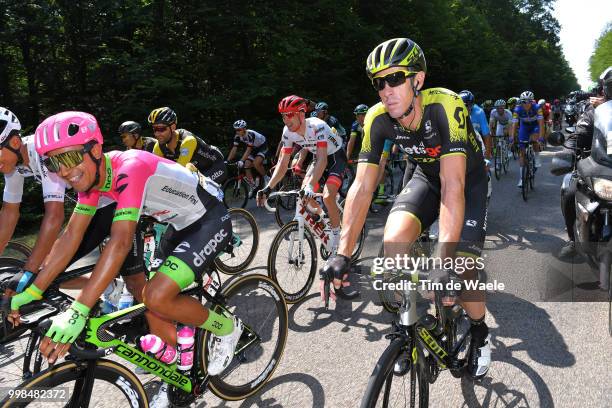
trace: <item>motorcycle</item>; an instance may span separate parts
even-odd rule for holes
[[[562,196],[566,193],[572,179],[577,180],[577,188],[575,196],[576,220],[574,226],[576,248],[577,252],[584,256],[593,270],[597,271],[600,289],[607,291],[612,300],[612,289],[610,283],[610,269],[612,262],[612,100],[600,105],[595,111],[595,119],[593,140],[589,156],[581,151],[575,155],[568,151],[561,152],[553,158],[551,169],[552,175],[565,175],[561,189]],[[558,146],[565,145],[565,138],[562,132],[553,132],[549,138],[550,144]],[[568,127],[568,131],[574,130]]]
[[[569,127],[574,126],[577,120],[578,115],[577,108],[576,104],[569,102],[565,107],[564,111],[565,115],[565,119]]]

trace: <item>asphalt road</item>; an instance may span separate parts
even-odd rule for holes
[[[525,203],[516,185],[518,178],[518,163],[511,160],[510,173],[493,182],[493,194],[489,208],[485,251],[487,281],[503,282],[506,289],[488,293],[486,321],[492,338],[492,365],[486,377],[478,382],[456,379],[444,371],[430,387],[430,407],[612,407],[612,338],[608,334],[608,303],[601,301],[605,296],[595,288],[596,278],[584,264],[563,262],[556,255],[566,239],[559,203],[560,177],[554,177],[548,172],[554,147],[542,155],[543,167],[536,173],[535,188]],[[383,311],[367,277],[368,263],[376,253],[382,240],[386,211],[368,218],[368,233],[360,275],[355,275],[355,281],[361,286],[362,296],[358,301],[335,304],[326,312],[318,296],[318,286],[314,285],[306,301],[289,307],[289,334],[284,356],[272,379],[257,396],[238,402],[224,402],[209,394],[197,403],[201,407],[358,407],[373,368],[388,343],[384,336],[390,331],[390,321],[395,317]],[[269,245],[278,229],[272,215],[254,207],[251,201],[248,208],[255,215],[261,231],[259,251],[248,273],[265,273]],[[8,379],[17,370],[18,348],[0,360],[0,374]],[[158,385],[151,376],[140,376],[152,393]],[[119,408],[110,401],[108,406]]]

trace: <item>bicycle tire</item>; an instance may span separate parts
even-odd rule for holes
[[[231,178],[223,183],[223,195],[224,193],[223,201],[227,209],[236,207],[240,208],[244,208],[246,206],[249,196],[249,192],[246,183],[242,182],[239,178]]]
[[[524,201],[527,201],[528,191],[529,187],[528,174],[528,166],[526,165],[521,168],[521,177],[522,183],[521,188],[522,196]]]
[[[15,253],[15,255],[19,255],[19,259],[23,258],[25,260],[29,258],[32,252],[32,248],[28,245],[24,243],[16,241],[9,241],[6,246],[2,254],[6,257],[15,258],[15,256],[11,255],[11,251]]]
[[[534,190],[535,170],[535,159],[533,151],[530,156],[530,162],[529,181],[529,186],[532,191]]]
[[[410,376],[409,398],[400,398],[405,402],[410,402],[410,406],[405,404],[400,406],[406,406],[415,407],[416,397],[416,384],[418,381],[418,407],[423,408],[428,407],[429,393],[429,382],[420,368],[420,364],[415,364],[414,359],[410,356],[411,366],[408,372],[403,376],[398,376],[394,374],[394,365],[403,352],[410,353],[410,350],[415,350],[411,345],[406,343],[404,339],[399,338],[392,341],[387,347],[377,362],[375,367],[369,378],[365,393],[360,406],[362,408],[373,408],[381,406],[397,407],[401,405],[395,405],[388,399],[393,398],[391,387],[393,386],[393,380],[397,378],[398,382],[402,377]],[[415,361],[421,360],[421,355],[419,355]],[[383,401],[379,401],[382,392]],[[406,391],[406,387],[402,387],[402,391]]]
[[[126,399],[123,404],[107,394],[109,390],[105,387],[103,400],[111,399],[113,406],[129,406],[143,408],[148,406],[148,400],[143,385],[132,372],[120,364],[110,360],[100,359],[95,361],[94,381],[103,381],[115,387]],[[48,369],[22,383],[17,389],[24,390],[34,390],[44,388],[52,388],[60,386],[72,381],[76,381],[83,377],[87,365],[82,362],[66,361]],[[9,395],[0,404],[1,408],[16,407],[23,407],[31,404],[32,400],[21,402],[12,401]],[[98,405],[90,400],[89,406],[97,407]]]
[[[502,170],[502,160],[501,156],[502,152],[501,145],[498,144],[498,145],[495,151],[494,158],[494,171],[496,179],[499,181],[501,176]]]
[[[240,249],[244,245],[233,247],[232,254],[220,254],[215,260],[215,264],[220,271],[228,275],[233,275],[239,273],[250,265],[254,258],[257,252],[259,240],[259,230],[257,222],[250,212],[242,208],[231,208],[228,212],[232,221],[233,233],[239,238],[241,242],[248,242],[245,238],[249,236],[249,232],[245,230],[246,236],[234,221],[235,217],[241,217],[246,221],[250,228],[250,237],[252,237],[252,243],[250,251],[244,257],[236,256],[236,253],[241,253]],[[236,257],[244,259],[237,264],[228,262]],[[240,229],[240,231],[235,230]]]
[[[508,156],[509,151],[508,148],[507,142],[504,141],[503,144],[503,151],[502,155],[503,159],[503,164],[504,174],[507,174],[508,172],[510,160]]]
[[[299,270],[291,263],[288,257],[286,266],[278,269],[276,263],[281,243],[289,240],[293,240],[291,234],[297,234],[298,226],[298,221],[291,221],[283,226],[278,232],[274,238],[271,245],[268,258],[268,275],[281,289],[284,298],[287,303],[291,304],[299,302],[307,296],[316,277],[317,269],[317,249],[315,240],[310,231],[305,226],[304,231],[304,237],[308,247],[311,251],[310,260],[310,265],[306,274],[303,268],[307,266],[305,262]],[[294,282],[299,275],[300,279],[298,284],[290,288],[289,283]],[[288,279],[285,279],[285,275],[294,275]]]
[[[228,377],[236,372],[231,365],[220,375],[210,378],[209,386],[211,391],[221,399],[233,401],[243,399],[255,393],[264,386],[274,373],[282,357],[286,343],[288,332],[288,316],[287,307],[280,288],[274,281],[264,275],[254,274],[240,277],[227,284],[221,289],[221,293],[226,303],[226,309],[237,309],[237,306],[232,304],[232,296],[236,295],[235,300],[255,300],[252,305],[236,313],[245,325],[255,329],[257,335],[261,340],[272,339],[272,333],[264,332],[261,322],[257,322],[258,319],[246,316],[257,312],[263,301],[260,296],[249,293],[245,295],[239,292],[250,285],[257,290],[262,290],[270,294],[274,302],[274,306],[278,316],[278,323],[272,325],[271,331],[277,326],[278,332],[277,341],[271,354],[270,359],[261,373],[253,373],[253,380],[240,385],[232,385],[227,382]],[[208,348],[210,332],[206,332],[202,338],[203,346],[202,360],[200,362],[202,370],[206,372],[206,362],[208,358]],[[248,357],[245,353],[234,360],[246,361]],[[249,363],[246,371],[253,372],[252,362]],[[264,311],[263,315],[269,318],[270,314]]]

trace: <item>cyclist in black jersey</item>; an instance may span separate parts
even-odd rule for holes
[[[253,186],[255,182],[253,176],[252,168],[254,168],[259,175],[259,190],[267,183],[268,179],[264,165],[265,160],[268,153],[268,147],[266,137],[256,131],[251,129],[247,129],[247,124],[245,120],[239,119],[234,122],[233,126],[235,133],[233,140],[233,145],[227,157],[227,162],[232,162],[237,153],[238,147],[242,144],[247,146],[241,158],[237,163],[239,168],[244,167],[248,181]]]
[[[176,162],[184,166],[188,163],[193,163],[199,172],[208,177],[217,183],[222,184],[227,178],[227,170],[222,152],[216,147],[207,143],[192,133],[184,129],[177,129],[177,116],[175,112],[168,107],[162,107],[152,111],[148,117],[148,121],[152,126],[157,141],[153,149],[153,153],[159,156]]]
[[[421,89],[425,80],[426,66],[425,58],[419,46],[408,38],[395,38],[378,45],[367,58],[366,70],[382,102],[368,109],[364,125],[364,136],[356,178],[348,194],[344,210],[341,240],[337,255],[328,261],[322,273],[323,277],[334,280],[334,289],[343,297],[343,277],[349,271],[350,257],[360,231],[364,224],[378,172],[378,164],[387,138],[393,142],[418,164],[411,179],[396,199],[389,216],[384,233],[385,255],[389,257],[402,256],[409,253],[409,246],[439,217],[439,257],[443,259],[479,258],[485,237],[487,181],[482,150],[469,119],[469,114],[461,98],[453,92],[442,88]],[[481,378],[487,373],[490,362],[490,351],[488,329],[485,323],[485,304],[484,291],[463,290],[459,300],[472,321],[470,332],[472,337],[468,359],[468,371],[473,378]],[[476,279],[477,270],[467,270],[459,276],[465,280]]]
[[[134,121],[126,121],[119,126],[118,131],[123,143],[128,150],[131,149],[146,150],[144,151],[152,152],[156,142],[154,138],[142,136],[142,129],[140,124]]]

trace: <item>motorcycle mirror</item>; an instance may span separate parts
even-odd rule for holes
[[[565,140],[564,134],[560,131],[556,131],[551,133],[550,133],[548,137],[548,141],[551,145],[555,146],[559,146],[564,144]]]
[[[573,167],[573,157],[571,153],[561,152],[553,156],[552,162],[550,167],[550,171],[552,175],[558,176],[566,174],[572,171]]]

